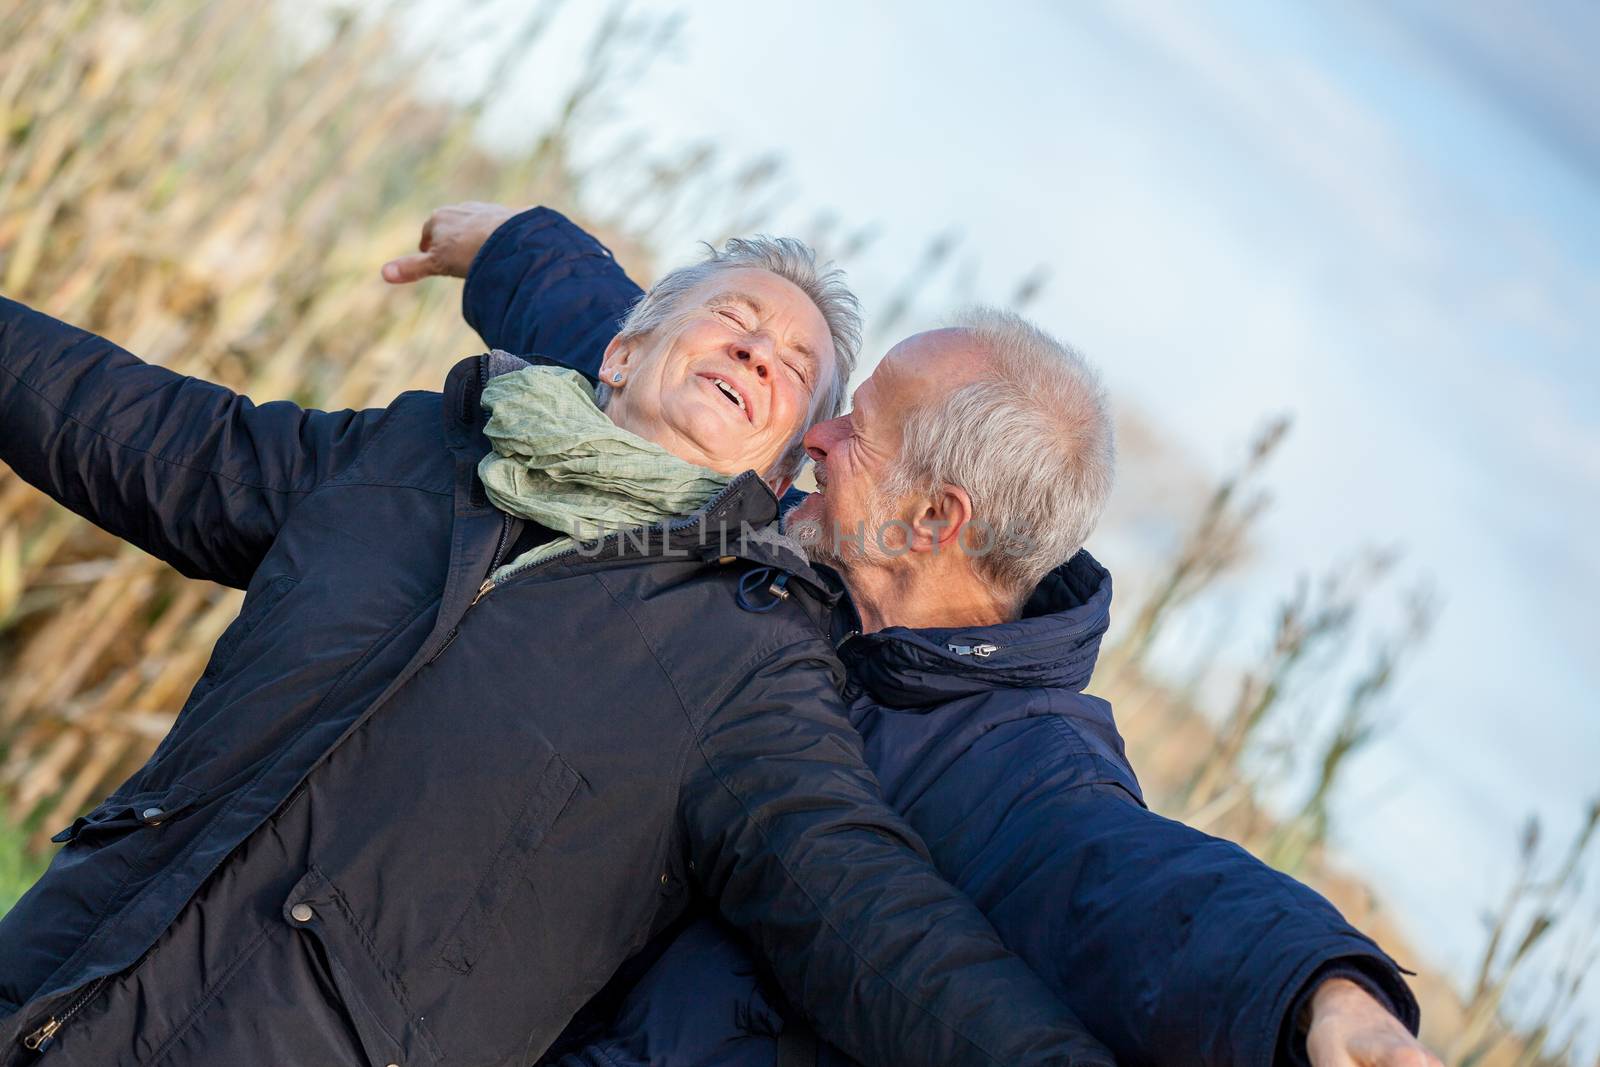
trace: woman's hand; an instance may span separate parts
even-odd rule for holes
[[[412,283],[431,276],[465,277],[477,252],[499,226],[518,212],[502,205],[482,202],[466,202],[437,208],[423,224],[418,253],[400,257],[385,264],[382,269],[383,279],[392,284]]]

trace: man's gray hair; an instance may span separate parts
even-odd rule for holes
[[[633,305],[619,327],[618,337],[624,341],[645,337],[672,320],[684,295],[718,272],[743,268],[764,269],[794,284],[812,301],[827,323],[835,354],[833,366],[820,365],[811,414],[802,432],[815,422],[839,416],[847,399],[846,386],[855,367],[862,339],[862,320],[858,298],[847,286],[842,271],[831,263],[819,264],[814,249],[796,238],[759,236],[729,239],[720,251],[708,244],[706,259],[668,272]],[[797,441],[784,470],[790,477],[798,473],[806,457]],[[601,382],[596,395],[602,409],[611,395],[611,387]]]
[[[978,532],[963,541],[979,574],[1000,597],[1019,607],[1042,578],[1081,549],[1100,518],[1113,483],[1115,460],[1113,424],[1100,378],[1080,353],[1013,312],[979,307],[961,315],[953,325],[970,332],[973,349],[987,357],[983,377],[912,413],[905,422],[901,453],[886,487],[894,500],[906,493],[959,485],[971,497]]]

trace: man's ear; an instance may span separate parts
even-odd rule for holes
[[[910,551],[938,554],[958,549],[962,532],[973,519],[973,510],[970,497],[965,490],[957,486],[945,486],[937,489],[924,499],[916,518],[911,521]]]

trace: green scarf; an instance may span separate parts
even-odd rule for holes
[[[478,473],[491,502],[503,511],[565,534],[518,557],[495,572],[494,581],[610,530],[651,524],[694,512],[732,479],[688,462],[619,427],[597,407],[592,387],[577,371],[547,366],[533,366],[493,378],[482,390],[482,406],[491,414],[484,430],[494,449],[479,464]]]

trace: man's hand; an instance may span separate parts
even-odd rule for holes
[[[1330,978],[1319,986],[1312,997],[1310,1026],[1307,1032],[1307,1052],[1313,1067],[1442,1067],[1441,1061],[1416,1040],[1394,1015],[1356,983],[1343,978]]]
[[[382,267],[383,279],[393,284],[411,283],[431,276],[465,277],[476,253],[498,227],[518,212],[502,205],[480,202],[466,202],[436,209],[423,225],[418,253],[391,260]]]

